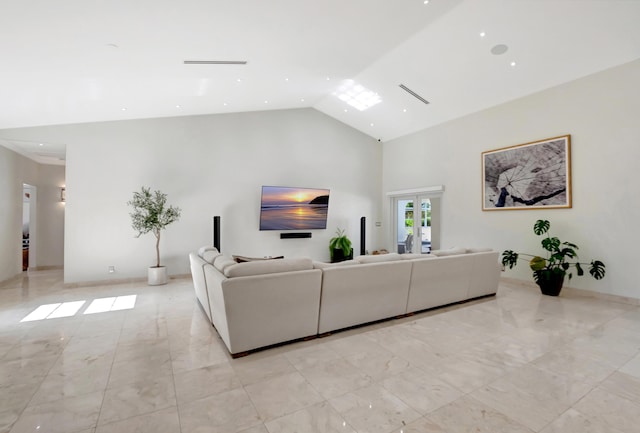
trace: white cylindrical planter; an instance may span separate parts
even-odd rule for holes
[[[162,285],[167,284],[168,280],[167,269],[164,265],[159,267],[148,267],[148,285]]]

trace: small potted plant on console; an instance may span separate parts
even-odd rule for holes
[[[349,239],[344,233],[344,231],[338,228],[336,232],[336,236],[330,239],[329,247],[330,253],[331,262],[334,263],[343,261],[353,259],[353,252],[352,243]]]
[[[520,254],[510,250],[505,250],[502,254],[501,264],[512,269],[516,264],[521,255],[531,257],[528,264],[533,272],[533,278],[543,294],[551,296],[559,296],[566,274],[571,279],[573,275],[570,271],[571,267],[575,268],[577,276],[584,275],[583,265],[588,265],[590,275],[597,280],[604,278],[605,274],[605,264],[598,260],[593,260],[589,263],[579,263],[577,254],[578,246],[570,242],[562,242],[558,237],[551,237],[548,233],[550,226],[550,222],[546,220],[537,220],[532,229],[537,236],[548,234],[541,242],[543,248],[547,253],[545,258],[528,254]]]

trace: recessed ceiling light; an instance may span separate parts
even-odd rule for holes
[[[330,81],[332,79],[330,77],[326,77],[326,81]]]
[[[498,44],[491,48],[491,53],[495,55],[501,55],[507,52],[508,50],[508,46],[504,44]]]
[[[344,109],[345,114],[347,112],[349,111],[346,109]]]
[[[405,109],[404,107],[403,112],[405,112],[406,114],[407,110],[406,107]]]
[[[487,34],[483,31],[479,33],[480,37],[484,38],[486,35]]]
[[[236,81],[239,83],[243,82],[242,81],[239,77]]]
[[[285,81],[288,82],[289,80],[289,78],[285,78]]]
[[[305,99],[303,98],[301,98],[301,102],[305,102]]]
[[[181,105],[176,105],[177,110],[178,109],[181,109],[182,108]]]
[[[225,102],[222,104],[225,106],[229,105]]]
[[[425,5],[429,3],[429,0],[424,0],[423,2]]]
[[[514,61],[513,61],[509,64],[513,67],[517,66],[516,65],[516,62]]]
[[[43,143],[39,143],[40,148],[41,147],[44,147],[44,144]]]
[[[373,128],[374,124],[375,123],[370,123],[370,127],[371,125]]]
[[[268,104],[268,100],[265,100],[264,103],[267,104]]]
[[[128,109],[126,107],[122,107],[121,110],[121,111],[125,111]]]

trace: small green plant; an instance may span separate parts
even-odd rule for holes
[[[329,245],[330,255],[331,260],[335,259],[334,258],[334,250],[339,249],[343,251],[344,258],[350,255],[352,247],[352,243],[349,239],[344,233],[345,231],[338,228],[336,231],[336,236],[330,239]]]
[[[593,260],[589,263],[579,262],[577,253],[578,247],[576,244],[569,242],[563,242],[559,238],[550,236],[549,232],[550,226],[550,222],[546,220],[537,220],[533,228],[534,233],[539,236],[547,234],[541,241],[542,248],[546,251],[546,258],[540,256],[527,254],[517,253],[511,250],[505,250],[502,254],[501,264],[511,269],[516,265],[518,260],[523,256],[532,257],[528,259],[530,268],[533,272],[533,276],[536,283],[541,286],[554,280],[559,280],[561,285],[564,276],[568,274],[569,280],[573,277],[571,270],[572,266],[576,271],[577,276],[584,275],[583,265],[589,265],[589,272],[591,276],[597,280],[604,278],[605,274],[605,264],[599,260]]]
[[[147,233],[152,232],[156,238],[156,267],[160,267],[160,252],[159,248],[161,231],[170,224],[178,220],[181,212],[180,208],[166,205],[167,195],[159,191],[150,192],[150,188],[142,187],[140,192],[134,192],[133,199],[127,202],[127,205],[132,206],[133,210],[130,214],[132,221],[132,227],[137,233],[137,237]]]

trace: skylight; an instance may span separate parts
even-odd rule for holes
[[[341,100],[353,107],[361,111],[363,111],[381,102],[382,101],[379,95],[352,80],[345,80],[334,94]]]

